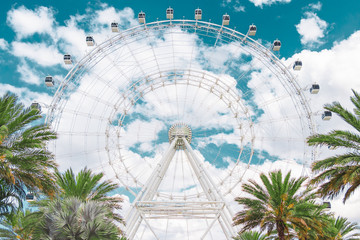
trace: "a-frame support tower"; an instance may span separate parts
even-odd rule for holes
[[[169,133],[170,146],[152,173],[147,182],[141,190],[134,201],[131,209],[125,220],[126,222],[126,230],[128,239],[133,240],[139,228],[140,224],[144,221],[147,226],[154,235],[155,239],[161,239],[156,234],[149,223],[149,219],[211,219],[209,225],[202,235],[201,239],[205,239],[214,224],[218,223],[224,233],[224,238],[230,240],[235,234],[232,224],[232,214],[224,199],[201,162],[196,155],[190,145],[191,139],[191,130],[186,124],[175,124],[170,128]],[[157,201],[153,199],[158,192],[159,187],[174,157],[176,151],[184,151],[191,167],[206,197],[201,201]]]

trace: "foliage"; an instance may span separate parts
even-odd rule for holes
[[[244,231],[246,232],[238,233],[240,234],[233,239],[235,240],[265,240],[266,238],[266,236],[259,232],[255,231]]]
[[[90,200],[85,202],[75,197],[70,197],[63,199],[57,199],[47,202],[46,206],[41,206],[39,211],[30,214],[27,218],[30,220],[25,227],[26,230],[31,230],[33,233],[33,239],[46,240],[44,239],[61,240],[116,240],[121,239],[120,236],[121,232],[108,216],[110,211],[108,207],[102,203]]]
[[[35,125],[36,121],[43,117],[37,109],[30,108],[25,108],[23,104],[18,103],[18,99],[14,94],[6,93],[0,100],[0,179],[2,179],[8,184],[13,184],[19,187],[25,186],[29,190],[40,190],[47,194],[54,195],[55,185],[54,176],[50,169],[55,169],[56,165],[50,152],[45,148],[46,142],[56,138],[55,133],[50,130],[48,126],[41,124]]]
[[[360,238],[360,232],[359,234],[360,227],[355,223],[353,223],[349,222],[347,218],[339,217],[336,220],[332,218],[332,226],[334,229],[335,235],[334,233],[331,239],[336,240],[359,240]]]
[[[22,208],[22,200],[26,198],[25,197],[26,193],[24,192],[23,188],[19,187],[20,183],[15,185],[6,183],[5,181],[1,179],[0,182],[0,220],[5,217],[6,217],[15,212],[16,212],[19,207]]]
[[[56,181],[61,190],[60,197],[64,198],[71,197],[76,197],[85,202],[90,200],[102,202],[112,210],[111,213],[113,219],[117,221],[122,223],[123,221],[122,217],[115,212],[121,208],[122,199],[118,197],[110,197],[106,195],[118,187],[109,181],[100,181],[104,177],[103,173],[93,174],[90,169],[85,168],[79,172],[76,177],[72,169],[68,169],[65,173],[62,174],[58,172],[56,174]]]
[[[354,106],[353,113],[343,108],[339,102],[335,102],[324,107],[326,109],[336,114],[350,126],[354,131],[334,130],[326,134],[317,134],[309,137],[308,142],[309,145],[334,147],[338,147],[346,150],[346,153],[337,155],[315,162],[312,166],[312,171],[317,174],[312,181],[312,183],[320,184],[319,193],[324,197],[328,197],[331,199],[337,196],[338,194],[346,189],[343,201],[344,203],[350,196],[360,185],[360,137],[359,133],[360,129],[360,96],[357,92],[353,90],[354,96],[350,98]]]
[[[326,206],[316,204],[314,200],[317,196],[311,188],[308,188],[303,191],[299,190],[307,177],[300,177],[296,179],[290,179],[290,171],[283,179],[281,171],[269,172],[269,178],[264,174],[259,175],[264,186],[259,185],[256,181],[252,180],[242,186],[243,191],[252,197],[238,197],[234,199],[245,208],[236,214],[233,220],[235,225],[243,224],[242,232],[247,231],[259,226],[261,231],[266,231],[268,235],[274,230],[276,230],[279,240],[288,239],[295,235],[306,237],[309,229],[312,228],[321,235],[324,222],[321,212]]]
[[[29,210],[25,211],[25,212],[20,209],[20,210],[11,214],[5,219],[1,222],[1,224],[3,228],[0,228],[0,239],[9,240],[27,240],[31,239],[31,232],[27,231],[24,230],[23,226],[25,222],[25,216],[31,213],[30,212]]]

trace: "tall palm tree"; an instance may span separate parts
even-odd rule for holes
[[[254,180],[249,180],[249,183],[243,184],[242,188],[244,192],[248,193],[251,197],[238,197],[234,199],[245,208],[236,214],[233,220],[235,225],[243,224],[241,233],[247,231],[259,226],[261,231],[267,230],[268,235],[274,230],[276,230],[279,240],[289,239],[293,235],[292,231],[296,231],[305,236],[310,226],[320,232],[322,231],[321,221],[313,218],[316,211],[324,206],[315,204],[314,200],[316,196],[311,189],[299,190],[307,177],[294,178],[290,179],[290,172],[283,178],[281,171],[269,172],[269,178],[264,174],[259,175],[264,186],[264,188]]]
[[[25,108],[24,105],[18,102],[18,98],[13,94],[7,93],[0,100],[0,178],[10,184],[23,184],[29,190],[40,190],[47,194],[54,194],[55,186],[54,176],[51,171],[57,167],[50,152],[45,148],[46,142],[56,138],[56,134],[43,124],[36,124],[38,120],[42,118],[41,113],[36,109],[30,108]]]
[[[40,211],[35,212],[27,216],[30,220],[25,227],[26,230],[31,230],[33,234],[32,239],[37,239],[41,240],[45,239],[60,240],[118,240],[121,236],[121,232],[108,216],[110,211],[108,207],[102,203],[90,200],[85,202],[75,197],[70,197],[63,199],[56,199],[52,201],[49,201],[47,205],[40,207]]]
[[[265,240],[266,238],[266,236],[259,232],[255,231],[244,231],[246,232],[238,233],[240,234],[233,239],[235,240]]]
[[[72,197],[76,197],[83,201],[97,201],[102,202],[111,209],[112,209],[111,214],[113,219],[123,224],[123,220],[120,214],[116,213],[117,210],[121,209],[120,203],[123,201],[122,198],[116,197],[109,197],[108,194],[112,191],[118,187],[117,184],[111,183],[111,181],[101,181],[104,175],[103,173],[94,174],[90,169],[85,168],[75,175],[72,169],[67,169],[65,173],[56,172],[56,182],[60,188],[60,197],[63,198]]]
[[[346,153],[336,155],[313,163],[311,170],[317,174],[313,179],[311,183],[320,184],[319,193],[324,197],[328,197],[331,199],[337,196],[338,194],[346,189],[343,200],[344,204],[350,196],[360,185],[360,137],[359,133],[360,129],[360,96],[357,92],[353,90],[354,95],[350,98],[354,106],[353,113],[342,107],[342,105],[338,102],[326,105],[324,108],[336,114],[348,124],[355,131],[339,130],[333,130],[326,134],[317,134],[309,137],[308,142],[309,145],[334,147],[338,147],[346,150]]]

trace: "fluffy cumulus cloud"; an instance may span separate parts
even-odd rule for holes
[[[29,9],[24,6],[19,6],[21,7],[11,9],[8,13],[7,18],[7,23],[13,28],[16,33],[18,38],[22,38],[30,36],[36,33],[42,34],[46,33],[50,34],[53,30],[54,18],[54,13],[52,9],[43,6],[39,7],[34,10]]]
[[[20,74],[20,80],[27,83],[32,84],[39,85],[41,82],[40,78],[41,74],[37,71],[29,66],[27,62],[24,60],[22,60],[20,64],[17,66],[17,70]]]
[[[304,45],[314,46],[322,43],[322,39],[325,35],[325,31],[327,30],[328,24],[327,22],[319,18],[316,13],[310,12],[306,12],[305,14],[305,18],[301,19],[299,24],[295,25],[298,32],[301,36],[301,43]]]
[[[323,106],[334,101],[338,101],[348,109],[352,109],[353,106],[349,99],[352,94],[351,89],[359,91],[360,85],[358,78],[360,71],[357,64],[357,58],[360,53],[360,31],[357,31],[348,38],[342,41],[335,43],[332,48],[319,51],[313,51],[305,50],[293,56],[288,62],[292,62],[297,59],[301,59],[303,63],[303,67],[299,74],[299,79],[307,86],[306,91],[308,91],[312,83],[318,83],[320,86],[320,92],[316,95],[309,97],[310,102],[317,121],[318,132],[325,133],[333,129],[339,129],[355,131],[344,124],[343,120],[335,115],[330,121],[320,121],[323,110]],[[345,205],[341,202],[343,194],[332,202],[333,207],[332,209],[338,215],[347,217],[353,221],[360,222],[359,214],[354,213],[354,209],[360,209],[360,190],[355,193]],[[338,150],[330,150],[325,147],[319,149],[319,153],[318,160],[339,153]]]
[[[42,66],[52,66],[61,63],[62,59],[62,55],[60,54],[58,49],[54,46],[51,45],[49,46],[44,43],[37,43],[17,42],[12,42],[13,55],[14,55],[21,58],[25,58],[37,63]]]
[[[251,2],[256,6],[259,7],[263,7],[265,5],[271,5],[277,3],[289,3],[292,1],[290,0],[248,0]]]
[[[321,10],[322,6],[322,4],[319,0],[319,2],[310,4],[308,6],[309,8],[315,11],[317,11]]]
[[[3,50],[7,50],[9,46],[8,42],[4,39],[2,38],[0,38],[0,49]]]
[[[42,108],[43,112],[46,112],[46,107],[47,105],[43,103],[47,103],[51,102],[52,97],[45,93],[34,92],[29,90],[28,88],[22,87],[21,88],[12,86],[12,85],[0,83],[0,94],[1,96],[8,92],[14,93],[18,96],[20,101],[26,106],[24,107],[29,107],[31,103],[36,102],[40,103],[45,108]]]
[[[223,0],[222,4],[220,5],[223,7],[227,6],[231,6],[235,12],[245,12],[245,6],[241,5],[240,0]]]

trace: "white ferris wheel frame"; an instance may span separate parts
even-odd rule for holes
[[[216,38],[215,45],[221,37],[221,42],[236,42],[239,46],[264,64],[278,79],[291,97],[298,115],[306,117],[306,122],[301,119],[301,128],[307,128],[311,135],[316,133],[316,126],[313,118],[313,114],[304,94],[294,75],[290,71],[273,52],[250,37],[235,30],[218,24],[203,21],[182,19],[184,20],[166,20],[147,23],[128,29],[117,34],[100,44],[75,64],[58,87],[47,114],[46,123],[51,125],[56,129],[59,123],[66,100],[63,95],[71,84],[77,84],[81,79],[84,73],[102,60],[104,54],[112,51],[113,47],[121,47],[131,41],[135,41],[137,36],[152,31],[163,30],[177,27],[182,30],[210,37]],[[119,127],[136,102],[149,92],[168,85],[179,84],[195,86],[207,90],[220,98],[231,111],[237,120],[240,131],[243,127],[242,119],[238,118],[239,113],[245,115],[254,141],[256,137],[251,126],[253,126],[250,114],[242,98],[220,78],[208,71],[189,68],[191,69],[174,69],[170,71],[160,71],[155,69],[152,73],[145,74],[142,80],[135,82],[128,79],[131,84],[123,94],[123,98],[114,105],[113,112],[108,119],[110,124],[115,114],[121,112],[118,123]],[[130,222],[129,230],[131,239],[133,239],[142,218],[151,230],[146,220],[153,214],[160,218],[184,217],[190,215],[195,218],[199,216],[196,211],[200,208],[208,208],[213,219],[218,220],[222,219],[220,223],[227,239],[231,239],[235,232],[231,225],[231,212],[224,201],[219,201],[222,197],[209,177],[205,177],[208,182],[205,188],[214,192],[216,196],[210,196],[205,203],[194,202],[183,206],[183,214],[173,215],[171,208],[178,208],[180,203],[176,201],[170,202],[150,203],[157,188],[149,195],[145,197],[138,197],[142,195],[127,188],[129,192],[139,199],[134,202],[133,211],[128,218]],[[196,158],[187,142],[184,138],[190,158],[194,160],[194,166],[198,171],[201,167],[196,164]],[[315,148],[312,147],[310,163],[316,158]],[[243,180],[241,175],[238,181],[228,191],[230,192]],[[115,161],[123,161],[120,159],[111,159],[110,151],[106,148],[110,162]],[[176,77],[174,82],[165,82],[169,76]],[[254,151],[252,147],[248,164],[249,168]],[[139,184],[144,189],[150,188],[149,184]],[[239,158],[235,166],[228,176],[230,177],[239,162]],[[159,211],[165,206],[171,210],[165,211]],[[164,157],[165,162],[171,161],[171,157]],[[137,181],[136,177],[129,174],[133,181]],[[109,127],[104,134],[109,137]],[[162,167],[158,172],[163,172],[166,167]],[[119,110],[119,105],[127,107]],[[191,211],[185,212],[188,207]],[[176,76],[181,76],[178,81]],[[105,81],[99,77],[99,81]],[[120,139],[121,133],[118,133]],[[170,152],[174,150],[170,148]]]

